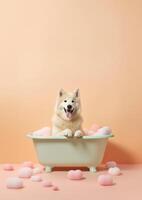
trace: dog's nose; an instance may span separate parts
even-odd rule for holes
[[[67,108],[70,109],[72,108],[72,105],[67,105]]]

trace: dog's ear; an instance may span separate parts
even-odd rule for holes
[[[63,96],[66,92],[62,89],[60,89],[59,93],[59,97]]]
[[[80,89],[77,89],[74,91],[75,97],[79,97],[80,94],[78,93],[80,93],[79,90]]]

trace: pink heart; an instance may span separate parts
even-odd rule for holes
[[[73,180],[79,180],[83,178],[83,174],[81,170],[70,170],[67,175],[67,178]]]
[[[98,176],[98,180],[97,180],[100,185],[105,186],[110,186],[114,184],[113,179],[113,177],[111,175],[107,174],[102,174]]]

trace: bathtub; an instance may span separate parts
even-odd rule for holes
[[[37,155],[39,162],[45,166],[46,173],[47,172],[51,172],[53,167],[88,167],[91,172],[96,172],[96,168],[101,162],[103,158],[107,143],[108,139],[113,136],[112,135],[88,136],[84,136],[81,138],[67,138],[63,136],[50,136],[45,138],[41,137],[36,137],[31,134],[28,134],[28,137],[32,139]]]

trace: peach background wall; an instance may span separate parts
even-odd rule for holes
[[[31,141],[26,138],[26,133],[50,124],[50,122],[57,93],[60,87],[70,90],[79,87],[81,91],[82,102],[84,121],[84,127],[88,127],[94,122],[112,127],[115,137],[108,146],[104,160],[113,159],[121,163],[138,163],[142,162],[142,1],[138,0],[74,0],[70,1],[66,0],[22,0],[24,1],[12,0],[1,1],[0,10],[0,162],[20,162],[24,160],[31,160],[36,161],[36,157],[33,146]]]

